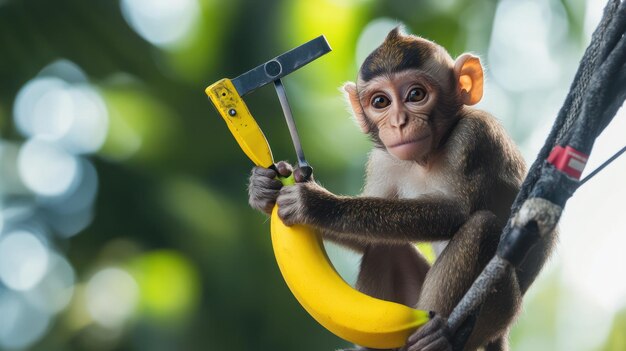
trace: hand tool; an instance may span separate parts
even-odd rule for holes
[[[231,80],[227,78],[222,79],[206,88],[206,92],[246,155],[257,165],[268,168],[274,168],[274,162],[272,154],[266,139],[258,125],[250,113],[242,97],[251,92],[265,85],[273,82],[281,104],[298,159],[298,165],[305,179],[311,178],[312,169],[306,160],[281,78],[291,73],[332,50],[323,35],[270,60]]]

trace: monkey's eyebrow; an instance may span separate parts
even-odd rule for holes
[[[375,92],[381,89],[377,88],[379,87],[375,87],[370,84],[369,83],[366,87],[358,91],[358,94],[361,99],[365,99]]]
[[[381,83],[385,80],[389,80],[390,78],[386,76],[380,76],[371,80],[366,83],[364,88],[358,90],[358,96],[362,102],[368,100],[372,94],[383,90],[376,83]]]

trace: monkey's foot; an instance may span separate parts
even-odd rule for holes
[[[440,316],[436,316],[410,336],[405,347],[400,350],[405,351],[418,351],[422,350],[437,351],[452,351],[452,346],[450,334],[446,320]]]

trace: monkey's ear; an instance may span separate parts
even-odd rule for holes
[[[460,94],[462,103],[466,105],[473,105],[477,103],[481,100],[483,93],[483,71],[482,66],[478,57],[471,54],[466,53],[457,58],[454,68],[454,72],[457,79],[458,87]]]
[[[370,128],[360,102],[356,86],[356,84],[352,82],[346,82],[343,87],[347,101],[349,102],[353,112],[353,115],[363,133],[370,133]]]

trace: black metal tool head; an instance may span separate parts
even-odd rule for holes
[[[280,55],[269,61],[233,79],[232,83],[241,97],[265,85],[273,82],[291,73],[332,50],[329,45],[325,37],[322,35],[289,51]]]

